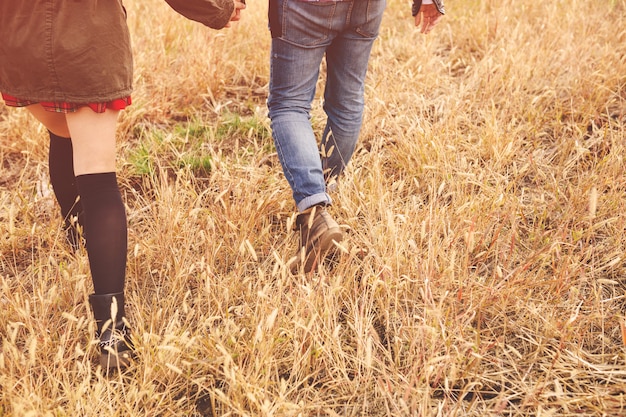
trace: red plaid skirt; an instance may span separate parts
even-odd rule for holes
[[[80,108],[87,106],[97,113],[103,113],[106,109],[119,110],[125,109],[129,105],[131,104],[131,98],[130,96],[102,103],[80,103],[54,102],[42,102],[26,100],[14,97],[7,94],[1,93],[6,105],[13,107],[21,107],[39,103],[48,111],[62,113],[69,113],[74,112]]]

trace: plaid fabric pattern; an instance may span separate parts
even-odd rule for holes
[[[21,99],[7,94],[1,93],[3,99],[7,106],[16,107],[21,107],[39,103],[48,111],[60,113],[69,113],[74,112],[80,108],[87,106],[97,113],[103,113],[106,109],[119,110],[125,109],[129,105],[131,105],[132,101],[130,96],[103,103],[78,103],[56,102],[40,102]]]

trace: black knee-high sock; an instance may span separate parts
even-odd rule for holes
[[[58,136],[49,131],[50,140],[49,153],[49,170],[50,180],[55,196],[60,207],[62,216],[65,221],[65,228],[69,242],[73,247],[77,247],[79,239],[79,234],[74,222],[77,218],[78,224],[82,225],[82,206],[80,200],[77,201],[78,197],[78,191],[74,174],[73,157],[73,149],[71,139]]]
[[[76,179],[84,211],[83,221],[86,244],[94,288],[96,294],[107,294],[123,292],[124,287],[127,250],[127,226],[125,209],[117,183],[115,172],[79,175]]]

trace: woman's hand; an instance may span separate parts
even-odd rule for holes
[[[241,11],[246,8],[246,4],[242,1],[234,0],[234,6],[235,6],[232,14],[229,23],[226,24],[225,27],[229,27],[231,26],[230,22],[233,22],[239,21],[241,18]]]

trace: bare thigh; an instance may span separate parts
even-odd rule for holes
[[[68,126],[66,122],[66,115],[63,113],[52,112],[45,110],[41,104],[34,104],[26,107],[29,112],[49,130],[54,134],[58,136],[67,138],[70,137]]]
[[[66,120],[72,140],[74,154],[73,155],[75,175],[110,172],[116,172],[116,144],[115,135],[119,110],[107,110],[102,113],[96,113],[88,107],[82,107],[75,112],[66,114]]]
[[[46,111],[41,104],[34,104],[26,107],[34,116],[38,120],[49,130],[57,136],[71,138],[73,147],[74,175],[109,172],[115,172],[116,147],[115,134],[119,110],[107,110],[103,113],[96,113],[88,107],[83,107],[72,113],[58,113]]]

